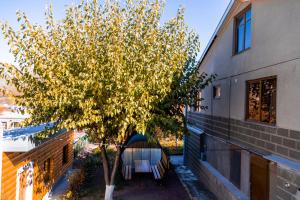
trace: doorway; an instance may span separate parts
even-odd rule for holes
[[[16,195],[16,200],[32,200],[33,194],[33,162],[29,162],[29,163],[23,166],[17,170],[17,176]]]
[[[260,156],[252,154],[251,155],[251,173],[250,177],[251,189],[251,200],[268,200],[269,198],[269,161]]]

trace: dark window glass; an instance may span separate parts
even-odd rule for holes
[[[276,80],[274,79],[269,79],[267,80],[263,80],[262,83],[261,102],[261,121],[264,122],[268,123],[275,124],[276,120]]]
[[[67,163],[68,161],[68,145],[65,145],[63,148],[63,156],[62,163],[63,165]]]
[[[18,122],[13,122],[13,124],[12,124],[14,128],[20,127],[20,123]]]
[[[234,145],[231,145],[230,148],[230,180],[236,187],[240,189],[241,173],[241,151],[239,147]]]
[[[243,51],[251,47],[251,19],[252,15],[251,13],[251,9],[248,9],[248,10],[240,14],[236,19],[236,53],[242,52]]]
[[[248,115],[248,119],[258,121],[260,121],[260,85],[260,81],[256,82],[249,83],[248,90],[248,108],[249,112]]]
[[[247,86],[247,92],[248,90],[247,99],[248,103],[247,110],[247,119],[262,122],[271,124],[275,124],[276,122],[276,78],[264,78],[266,79],[261,79],[252,81],[248,81]]]
[[[213,89],[213,97],[216,98],[220,98],[221,96],[221,87],[219,84],[218,86],[214,86]]]

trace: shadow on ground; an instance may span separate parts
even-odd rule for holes
[[[115,192],[114,197],[117,200],[189,200],[189,196],[182,185],[176,174],[173,170],[170,170],[167,175],[166,179],[161,183],[156,182],[151,174],[134,174],[133,179],[124,183],[120,189]]]

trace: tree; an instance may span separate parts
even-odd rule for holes
[[[195,36],[190,37],[189,46],[191,46],[191,51],[188,52],[188,57],[182,70],[174,74],[170,92],[168,93],[162,101],[158,101],[156,105],[152,107],[153,116],[151,121],[148,126],[150,132],[154,132],[157,130],[166,134],[171,134],[176,136],[176,148],[177,146],[177,138],[182,137],[184,133],[184,129],[187,129],[187,123],[185,113],[185,108],[194,108],[198,107],[199,109],[203,110],[207,109],[207,106],[200,105],[203,98],[199,95],[203,89],[209,85],[217,76],[217,74],[213,74],[201,73],[198,71],[200,66],[197,59],[198,53],[200,49],[199,40],[197,35],[193,35]]]
[[[24,123],[33,125],[51,121],[55,123],[55,129],[67,128],[85,130],[93,141],[100,144],[106,187],[105,199],[111,199],[114,187],[114,180],[119,163],[122,144],[134,131],[144,133],[151,130],[152,124],[158,113],[153,112],[155,106],[162,105],[164,101],[178,83],[173,79],[181,75],[192,52],[198,51],[199,43],[198,39],[193,32],[189,32],[184,20],[184,9],[179,9],[175,17],[164,23],[160,24],[164,3],[158,0],[128,0],[123,4],[116,0],[101,2],[96,1],[84,1],[78,5],[67,7],[64,19],[60,21],[55,21],[51,5],[46,12],[46,26],[32,24],[24,13],[17,12],[18,19],[20,26],[18,30],[14,30],[8,23],[1,24],[3,33],[15,58],[16,65],[2,63],[1,77],[5,79],[10,86],[14,86],[18,93],[15,97],[16,103],[32,116]],[[108,161],[106,151],[107,144],[115,144],[117,150],[113,167]]]

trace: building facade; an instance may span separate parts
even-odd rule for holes
[[[9,130],[20,127],[22,121],[23,121],[30,116],[27,114],[23,114],[18,111],[18,108],[8,97],[4,96],[0,96],[0,127],[4,130]]]
[[[219,199],[244,199],[263,200],[300,199],[300,89],[300,0],[295,0],[233,0],[230,4],[201,58],[200,65],[200,72],[217,75],[216,81],[201,92],[202,101],[200,105],[208,108],[204,110],[191,109],[186,113],[190,129],[185,139],[185,162],[203,179],[206,186],[216,194]]]
[[[46,139],[38,139],[34,137],[46,128],[45,124],[40,126],[20,128],[11,130],[4,131],[2,137],[0,138],[1,146],[1,160],[0,167],[1,188],[0,199],[3,200],[42,200],[61,176],[71,167],[73,160],[73,131],[61,131]]]

